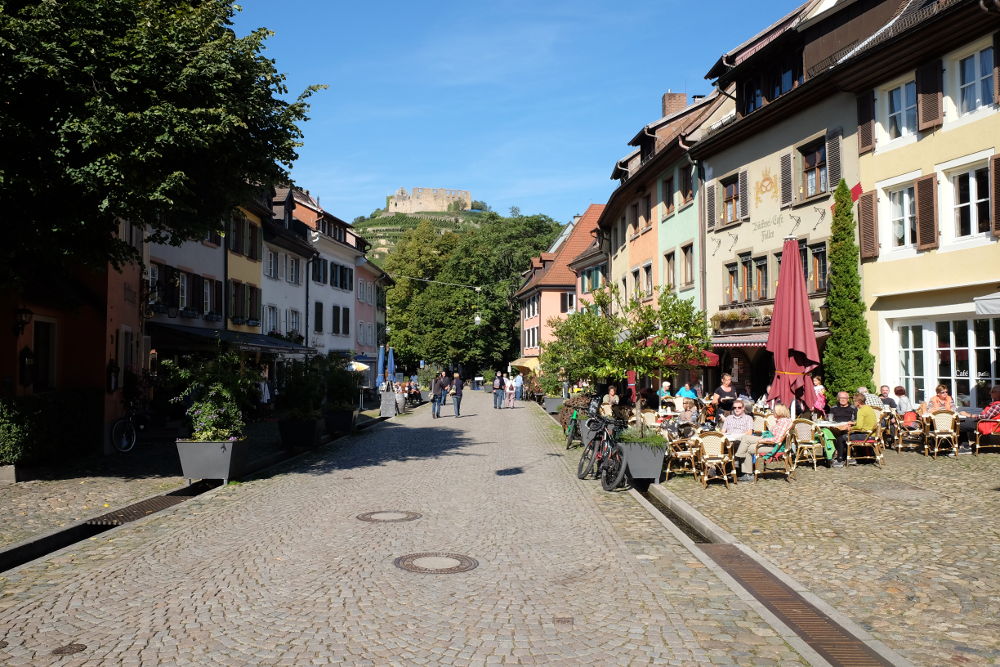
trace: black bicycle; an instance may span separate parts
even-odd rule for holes
[[[625,469],[623,452],[616,442],[617,434],[627,426],[622,420],[593,417],[586,424],[596,434],[584,448],[578,466],[577,475],[579,479],[584,479],[591,474],[602,480],[602,486],[607,490],[612,490],[620,485],[624,477]]]
[[[127,452],[133,449],[137,442],[139,433],[145,429],[146,423],[146,415],[133,400],[126,404],[126,413],[112,424],[110,434],[111,443],[119,452]]]

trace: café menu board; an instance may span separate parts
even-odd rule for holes
[[[397,413],[396,393],[392,392],[381,392],[380,417],[394,417]]]

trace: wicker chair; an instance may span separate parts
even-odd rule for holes
[[[954,411],[944,410],[939,410],[926,417],[927,425],[924,453],[929,454],[934,458],[942,451],[950,451],[957,454],[959,433],[958,424],[958,415]]]
[[[690,472],[693,476],[698,477],[697,462],[699,454],[698,444],[687,438],[678,438],[668,441],[668,446],[665,473],[665,481],[669,480],[671,473],[679,474],[685,472]]]
[[[705,431],[695,436],[692,440],[692,446],[698,448],[698,454],[696,460],[696,475],[706,489],[709,481],[713,479],[722,479],[728,489],[730,474],[733,479],[733,484],[737,483],[737,473],[732,454],[732,446],[726,435],[718,431]]]
[[[793,452],[789,449],[791,442],[791,427],[784,441],[785,448],[778,456],[768,458],[769,450],[778,446],[773,443],[759,443],[753,453],[755,457],[754,470],[754,483],[762,476],[769,473],[776,472],[784,475],[787,482],[791,481],[795,465]]]
[[[895,445],[898,451],[908,447],[914,449],[924,444],[926,437],[926,421],[920,418],[917,413],[912,411],[901,415],[896,415],[897,436]]]
[[[794,450],[794,457],[792,461],[793,470],[801,462],[806,461],[812,463],[814,471],[817,467],[817,457],[825,458],[825,447],[822,439],[822,435],[815,423],[807,419],[800,418],[793,421],[792,425],[789,431],[789,440]]]
[[[980,448],[1000,448],[1000,419],[980,419],[977,423],[974,454],[978,455]],[[992,442],[987,440],[984,444],[983,439],[993,438]]]
[[[874,428],[870,431],[851,429],[848,434],[846,457],[847,461],[872,460],[881,468],[884,462],[882,437],[880,424],[877,422]],[[859,434],[864,434],[864,439],[853,439]]]

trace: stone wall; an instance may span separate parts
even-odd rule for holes
[[[467,210],[471,208],[471,196],[469,191],[440,188],[413,188],[411,193],[404,188],[400,188],[396,193],[387,197],[386,208],[386,215],[392,215],[396,213],[407,213],[449,211],[449,205],[460,201],[462,210]]]

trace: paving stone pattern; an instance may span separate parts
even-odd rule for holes
[[[594,480],[579,482],[568,470],[578,453],[558,448],[559,428],[533,404],[495,412],[486,393],[468,393],[462,418],[430,419],[429,407],[340,441],[268,477],[220,489],[8,573],[0,579],[0,641],[0,665],[183,664],[215,665],[392,664],[804,664],[764,622],[624,493],[605,494]],[[464,554],[479,561],[476,569],[456,574],[411,573],[392,565],[397,556],[430,552]],[[414,511],[423,515],[412,522],[365,522],[356,515],[378,511]],[[81,653],[56,658],[51,651],[76,642],[87,646]]]
[[[688,476],[674,477],[663,485],[729,532],[791,574],[803,584],[915,664],[1000,664],[1000,454],[962,455],[934,460],[913,452],[888,451],[884,469],[864,464],[838,469],[799,468],[791,484],[775,477],[726,489],[713,484],[706,490]]]

